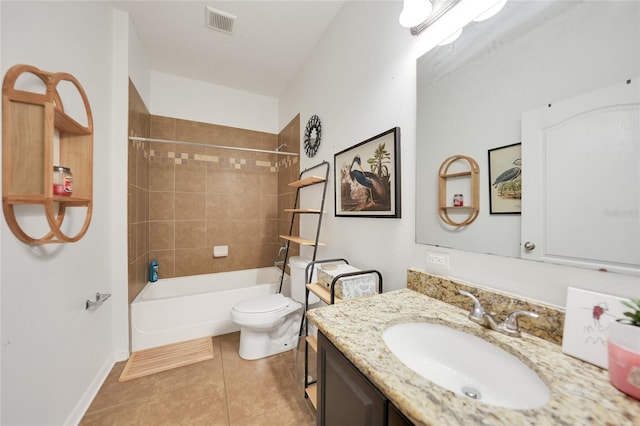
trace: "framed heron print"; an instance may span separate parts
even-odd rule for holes
[[[335,216],[349,216],[387,218],[401,218],[400,173],[400,127],[395,127],[357,144],[334,155],[335,209]]]
[[[521,172],[522,161],[521,160],[521,143],[514,144],[488,150],[489,175],[490,214],[521,214],[522,183]]]

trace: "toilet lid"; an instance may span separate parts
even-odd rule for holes
[[[285,309],[289,304],[289,299],[279,293],[256,297],[246,300],[238,304],[234,308],[236,311],[249,314],[253,313],[257,314],[262,313],[276,312]]]

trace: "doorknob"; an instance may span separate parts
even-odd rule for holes
[[[535,243],[531,242],[532,241],[528,241],[524,243],[524,248],[529,251],[534,250],[535,248]]]

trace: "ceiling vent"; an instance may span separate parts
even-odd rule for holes
[[[232,34],[234,22],[237,18],[237,17],[231,14],[215,9],[211,7],[207,6],[205,13],[205,23],[206,27],[229,34]]]

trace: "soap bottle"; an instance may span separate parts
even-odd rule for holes
[[[149,273],[149,281],[152,282],[156,282],[158,279],[158,262],[157,260],[153,260],[150,264]]]

